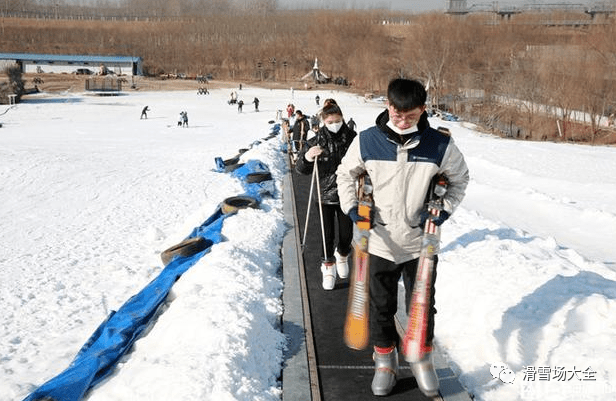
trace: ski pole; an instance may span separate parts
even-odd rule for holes
[[[302,251],[304,250],[306,241],[308,225],[309,218],[313,192],[315,180],[319,180],[318,179],[317,175],[318,171],[317,169],[313,169],[313,174],[312,174],[310,190],[309,195],[307,211],[306,215],[305,224],[302,242],[301,247]],[[315,161],[316,163],[316,158]]]
[[[317,187],[318,203],[319,207],[320,219],[321,228],[323,244],[324,257],[326,261],[328,257],[326,247],[325,234],[322,209],[320,189],[320,184],[318,178],[318,157],[319,156],[315,157],[314,170],[314,171],[316,171],[317,180],[316,178]]]

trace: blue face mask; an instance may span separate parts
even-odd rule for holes
[[[343,123],[341,120],[340,122],[328,124],[325,124],[326,128],[331,132],[333,133],[337,133],[340,129],[342,127]]]

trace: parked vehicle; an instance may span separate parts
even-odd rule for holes
[[[73,72],[73,74],[80,75],[92,75],[93,73],[94,72],[87,68],[80,68]]]

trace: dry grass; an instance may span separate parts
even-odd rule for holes
[[[493,96],[510,97],[540,104],[549,104],[567,111],[584,109],[596,122],[601,115],[608,115],[616,111],[616,81],[612,72],[616,66],[616,24],[611,20],[582,28],[545,26],[541,20],[581,19],[585,16],[564,14],[517,16],[510,21],[495,19],[493,15],[473,14],[463,18],[434,13],[415,15],[377,11],[322,11],[266,12],[266,7],[252,13],[212,13],[187,17],[132,20],[90,20],[1,18],[0,48],[7,52],[25,52],[63,54],[129,55],[142,57],[146,72],[153,77],[168,73],[182,73],[192,77],[212,73],[215,79],[211,84],[235,86],[240,82],[283,88],[304,86],[298,79],[311,69],[316,56],[322,70],[332,76],[346,78],[355,92],[383,94],[390,79],[396,77],[415,77],[429,83],[434,102],[457,114],[463,113],[462,90],[472,89],[485,94],[483,102],[492,102]],[[553,138],[554,116],[549,123],[539,123],[534,111],[521,108],[503,110],[499,106],[496,117],[510,119],[529,132],[528,138]],[[195,80],[166,80],[136,78],[138,90],[159,90],[171,88],[196,89],[200,86]],[[82,77],[62,77],[44,78],[46,85],[55,90],[70,90],[83,87]],[[596,124],[587,124],[566,135],[567,140],[585,140],[606,137]],[[574,126],[570,115],[561,116],[563,126]],[[406,22],[402,24],[382,24],[385,20]],[[481,115],[487,123],[496,115]],[[256,5],[269,3],[256,1]]]
[[[123,85],[123,90],[156,91],[191,90],[197,91],[199,88],[206,87],[209,89],[230,88],[237,88],[240,83],[249,84],[253,86],[271,89],[305,88],[305,83],[301,81],[278,82],[253,80],[249,81],[210,80],[207,84],[200,83],[194,79],[163,79],[156,77],[150,77],[136,76],[132,78],[128,77],[124,77],[129,83]],[[64,92],[83,92],[85,87],[85,82],[89,76],[70,74],[58,73],[35,74],[29,73],[22,76],[26,84],[26,90],[34,88],[34,78],[40,79],[44,82],[36,86],[42,91],[51,93]],[[340,89],[340,87],[331,84],[318,85],[319,89]],[[349,92],[363,93],[352,88],[348,88]],[[311,84],[306,87],[310,89],[316,88],[316,85]],[[0,83],[6,80],[0,77]],[[130,88],[134,84],[135,88]]]

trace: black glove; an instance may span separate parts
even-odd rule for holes
[[[429,216],[431,220],[435,225],[435,226],[439,226],[443,224],[450,216],[450,213],[444,210],[440,210],[439,216],[435,216],[431,215],[429,211],[425,209],[420,215],[420,227],[424,227]]]
[[[349,217],[355,224],[359,222],[368,222],[370,223],[370,227],[371,229],[373,225],[374,209],[371,209],[370,216],[369,218],[366,218],[358,214],[358,206],[353,206],[349,211],[347,215],[349,216]]]

